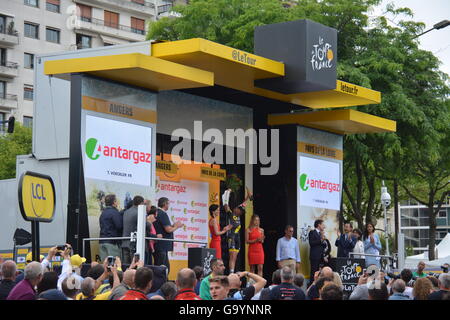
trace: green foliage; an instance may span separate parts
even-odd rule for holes
[[[16,177],[16,156],[21,155],[30,154],[32,149],[32,130],[33,129],[21,126],[20,123],[16,122],[15,127],[14,133],[10,134],[6,133],[0,135],[0,180],[5,179],[10,179]]]
[[[417,201],[430,207],[430,249],[434,248],[435,212],[434,203],[441,204],[450,191],[450,101],[449,76],[439,71],[439,60],[430,52],[418,48],[420,38],[414,38],[424,29],[425,24],[411,21],[412,13],[409,8],[397,8],[390,2],[382,16],[369,19],[371,7],[381,4],[381,0],[311,0],[291,1],[269,0],[192,0],[189,5],[175,7],[182,17],[174,19],[162,19],[151,24],[147,39],[174,40],[201,37],[226,45],[252,52],[254,27],[261,25],[303,19],[309,19],[337,29],[338,33],[338,78],[353,83],[382,92],[382,102],[378,105],[359,106],[357,110],[397,121],[397,133],[362,134],[346,136],[344,140],[344,216],[348,219],[356,220],[360,228],[368,221],[381,216],[380,199],[380,180],[385,180],[390,191],[394,182],[401,187],[398,196],[402,199],[413,198]],[[394,24],[387,22],[396,20]]]

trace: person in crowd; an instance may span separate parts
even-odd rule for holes
[[[174,299],[175,300],[201,300],[201,298],[195,293],[194,289],[196,285],[197,281],[195,273],[192,269],[187,268],[183,268],[178,272],[177,276],[176,283],[178,290],[178,292]]]
[[[294,270],[287,266],[286,266],[281,269],[281,284],[275,287],[270,290],[270,300],[305,300],[306,298],[304,292],[293,284],[294,276],[295,275]]]
[[[326,245],[325,239],[326,239],[324,231],[325,229],[325,225],[323,220],[318,219],[314,223],[314,228],[316,229],[310,231],[309,234],[310,256],[309,254],[310,264],[310,285],[312,284],[314,277],[315,272],[319,270],[321,262],[323,264],[323,256]]]
[[[369,299],[367,282],[368,282],[368,276],[365,272],[358,280],[358,284],[354,289],[349,298],[349,300],[367,300]]]
[[[44,255],[39,255],[39,261],[41,264],[43,268],[43,272],[44,272],[48,269],[50,265],[50,261],[52,261],[53,257],[57,251],[57,247],[54,247],[49,250],[47,257],[44,257]],[[32,256],[32,251],[31,251],[27,253],[25,261],[25,265],[27,265],[33,261]],[[16,281],[15,279],[16,284],[23,280],[24,280],[24,273],[20,273],[20,274],[16,276]]]
[[[264,278],[254,273],[248,272],[237,272],[239,273],[230,274],[228,277],[230,288],[229,292],[229,296],[237,300],[251,300],[254,295],[259,292],[263,289],[267,282]],[[242,285],[241,279],[246,276],[254,282],[243,289],[241,289]]]
[[[264,229],[260,228],[260,220],[259,216],[254,214],[251,218],[249,228],[247,228],[245,233],[246,243],[249,244],[248,249],[248,259],[250,267],[250,271],[257,274],[262,277],[263,276],[264,254],[264,250],[263,245],[265,237],[264,233]]]
[[[305,278],[303,274],[297,273],[294,277],[294,282],[293,282],[296,287],[297,285],[297,287],[302,289],[303,287]]]
[[[426,264],[425,266],[425,262],[421,261],[418,263],[417,270],[418,271],[413,272],[413,279],[422,278],[423,278],[427,277],[427,275],[424,271]]]
[[[80,293],[81,287],[81,282],[83,282],[78,280],[73,276],[72,275],[64,279],[61,285],[61,290],[64,294],[66,296],[67,300],[76,300],[76,296]]]
[[[109,300],[117,300],[121,298],[128,291],[132,289],[134,285],[134,281],[136,270],[131,268],[128,268],[123,274],[123,279],[121,283],[117,287],[113,289],[108,299]]]
[[[273,272],[272,277],[272,284],[266,288],[263,289],[252,298],[252,300],[270,300],[270,291],[275,287],[281,284],[281,269],[278,269]]]
[[[320,291],[320,300],[335,300],[340,301],[338,300],[343,300],[343,290],[338,286],[333,283],[329,283],[325,285],[324,285],[322,289]]]
[[[352,252],[355,247],[357,240],[355,236],[353,234],[353,227],[351,222],[345,222],[344,225],[344,234],[341,235],[339,231],[337,233],[337,238],[335,242],[335,245],[338,249],[337,257],[340,258],[347,258],[349,257],[349,253]]]
[[[122,237],[123,225],[123,217],[122,213],[118,209],[118,202],[115,194],[108,194],[105,198],[105,203],[106,207],[102,212],[99,219],[100,227],[100,238]],[[120,241],[116,240],[101,240],[100,243],[100,258],[103,262],[108,256],[120,256],[121,254],[119,245]]]
[[[169,208],[169,198],[163,197],[158,200],[158,207],[159,207],[156,220],[154,224],[157,234],[161,234],[163,239],[174,239],[174,232],[185,225],[179,221],[175,222],[172,226],[167,211]],[[168,256],[168,252],[173,250],[173,242],[169,241],[159,241],[155,244],[154,263],[159,266],[163,265],[167,267],[170,272],[170,265]]]
[[[385,283],[380,281],[381,280],[376,280],[374,285],[371,286],[368,290],[368,299],[371,300],[387,300],[389,299],[389,295],[387,287]]]
[[[448,293],[450,290],[450,274],[448,273],[441,273],[439,277],[439,286],[440,290],[432,293],[429,295],[428,300],[442,300],[443,295]]]
[[[321,297],[320,296],[319,290],[316,282],[322,278],[328,278],[333,280],[334,276],[334,274],[331,268],[329,267],[325,267],[318,271],[314,274],[314,276],[313,281],[307,291],[307,299],[310,300],[317,300]]]
[[[210,275],[209,275],[203,279],[200,288],[200,298],[203,300],[212,300],[212,297],[210,293],[210,283],[209,285],[210,280],[215,278],[215,277],[224,275],[225,267],[223,260],[219,259],[212,259],[211,262],[211,267],[212,271]]]
[[[203,268],[200,266],[195,266],[193,269],[193,270],[195,273],[197,281],[195,288],[195,290],[194,290],[197,295],[200,295],[200,287],[203,277]]]
[[[221,236],[226,233],[232,228],[231,224],[224,227],[222,231],[220,229],[220,225],[218,221],[217,222],[217,218],[220,214],[220,209],[219,205],[214,204],[209,207],[210,219],[208,224],[211,235],[211,240],[208,248],[212,248],[216,250],[216,259],[222,259]]]
[[[58,278],[58,274],[56,272],[50,271],[45,273],[44,272],[41,280],[37,286],[37,293],[38,295],[43,292],[52,289],[57,289]]]
[[[9,294],[16,284],[16,277],[17,267],[16,263],[12,260],[5,260],[1,265],[1,269],[2,279],[0,282],[0,300],[6,300]]]
[[[427,275],[427,279],[429,279],[432,284],[432,291],[435,292],[440,290],[439,285],[439,280],[434,276],[430,276],[432,275],[428,276]]]
[[[327,285],[331,284],[335,285],[333,281],[333,277],[323,276],[322,276],[318,278],[319,279],[315,282],[314,286],[315,285],[317,289],[318,295],[311,299],[309,300],[320,300],[321,292],[323,288]]]
[[[118,274],[118,268],[116,264],[112,266],[108,266],[108,262],[106,258],[102,266],[103,268],[103,272],[101,276],[96,279],[96,280],[89,276],[84,279],[81,284],[81,293],[77,295],[76,300],[108,300],[109,296],[110,296],[112,291],[120,284],[120,280]],[[109,279],[110,274],[114,275],[113,276],[113,284],[110,290],[102,293],[98,293],[98,289],[103,285],[105,280]],[[96,268],[97,266],[93,267]]]
[[[285,229],[285,233],[284,237],[280,238],[277,243],[276,250],[276,259],[279,270],[285,266],[289,266],[293,270],[297,272],[301,261],[300,254],[299,245],[297,239],[293,237],[294,232],[294,228],[288,224]]]
[[[64,293],[59,290],[55,288],[51,289],[49,289],[45,291],[44,291],[37,296],[37,300],[68,300],[64,294]]]
[[[62,283],[67,276],[72,276],[78,279],[80,283],[83,281],[83,277],[80,276],[82,264],[86,262],[86,258],[82,257],[77,254],[70,256],[71,250],[71,246],[67,243],[65,250],[60,253],[63,258],[61,273],[58,279],[57,289],[61,290]]]
[[[235,300],[232,298],[228,298],[230,288],[229,285],[229,281],[227,276],[217,276],[209,280],[210,294],[212,300]]]
[[[433,292],[433,286],[431,281],[426,277],[424,278],[419,278],[414,282],[414,286],[413,291],[414,300],[428,300],[428,296]]]
[[[43,269],[41,263],[34,261],[26,265],[24,275],[24,280],[20,281],[10,292],[6,300],[35,300],[36,294],[35,288],[41,280],[43,276]]]
[[[338,286],[338,287],[342,289],[344,288],[341,277],[340,276],[337,272],[333,272],[333,283]]]
[[[398,279],[393,282],[391,287],[392,293],[388,300],[410,300],[410,297],[404,293],[406,286],[405,282],[401,279]]]
[[[365,250],[364,249],[364,244],[362,240],[362,232],[358,229],[354,229],[353,231],[353,235],[356,240],[355,245],[352,251],[354,253],[359,253],[364,254]],[[358,259],[363,259],[364,257],[365,256],[354,255],[353,258]]]
[[[176,284],[172,282],[166,282],[155,292],[147,294],[147,298],[150,299],[156,296],[160,296],[165,300],[174,300],[175,297],[178,291],[177,288]]]
[[[153,207],[148,199],[143,202],[147,205],[147,223],[146,236],[153,238],[161,238],[164,236],[161,234],[157,234],[154,224],[157,220],[158,208],[154,206]],[[155,245],[157,241],[153,240],[146,240],[146,260],[145,265],[152,265],[154,259],[152,258],[155,253]]]
[[[413,299],[413,288],[410,284],[413,277],[412,271],[409,269],[403,269],[400,274],[401,281],[402,280],[403,280],[406,286],[404,291],[403,294],[408,296],[410,298],[408,299]]]
[[[137,228],[138,206],[144,203],[144,197],[138,195],[133,198],[132,202],[132,206],[128,209],[124,211],[123,216],[123,226],[122,237],[130,237],[131,233],[136,232]],[[121,244],[122,252],[122,260],[124,264],[131,264],[132,256],[136,248],[131,248],[131,241],[127,239],[128,240],[122,240],[122,246]]]
[[[367,254],[379,255],[380,251],[382,248],[381,243],[379,237],[375,232],[375,226],[371,223],[367,223],[366,228],[363,239],[364,243],[364,252]],[[373,264],[380,268],[380,257],[366,256],[365,258],[366,262],[366,267]]]
[[[141,267],[136,270],[134,280],[134,284],[133,289],[128,290],[119,300],[148,300],[147,295],[151,289],[152,285],[153,277],[153,272],[150,268],[146,267]]]

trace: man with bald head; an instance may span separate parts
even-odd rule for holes
[[[120,285],[118,286],[112,291],[110,296],[108,300],[117,300],[121,298],[128,290],[132,289],[133,285],[134,285],[134,281],[136,270],[137,269],[133,269],[129,268],[124,272],[123,277],[123,279]]]
[[[228,275],[228,279],[230,285],[229,296],[237,300],[251,300],[253,296],[259,292],[263,289],[267,282],[264,278],[256,274],[248,272],[239,272]],[[241,290],[242,283],[240,279],[244,277],[247,277],[255,282],[254,283]]]
[[[320,294],[317,285],[317,281],[322,278],[329,278],[333,279],[334,278],[334,274],[333,270],[329,267],[324,267],[320,270],[322,271],[317,271],[314,276],[315,276],[315,279],[310,279],[310,281],[314,281],[310,287],[308,288],[307,295],[307,299],[310,300],[317,300],[320,298]]]
[[[177,275],[176,284],[178,288],[178,292],[174,299],[175,300],[203,300],[195,293],[194,289],[196,285],[197,281],[195,273],[192,269],[188,268],[184,268],[179,271]]]
[[[15,262],[12,260],[6,260],[1,266],[1,272],[0,272],[3,276],[3,278],[0,282],[0,300],[6,300],[6,299],[13,288],[14,288],[15,284],[17,267]]]

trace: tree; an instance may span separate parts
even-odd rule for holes
[[[338,78],[353,83],[382,92],[382,104],[361,106],[358,110],[397,121],[397,133],[364,134],[345,137],[344,199],[347,217],[355,219],[360,227],[382,214],[379,202],[380,179],[384,179],[394,186],[395,207],[398,202],[400,193],[399,186],[410,196],[429,206],[442,201],[448,193],[449,139],[450,114],[448,76],[439,71],[439,61],[433,54],[418,48],[418,39],[413,39],[426,25],[407,20],[413,15],[409,8],[395,8],[391,3],[387,6],[383,15],[371,21],[368,14],[371,7],[380,4],[381,0],[314,0],[290,1],[268,0],[196,0],[187,6],[175,8],[183,17],[175,19],[163,19],[151,24],[148,39],[174,40],[200,37],[251,52],[253,47],[253,29],[259,25],[302,19],[309,19],[337,29],[338,33]],[[434,246],[434,238],[436,211],[430,206],[430,251]],[[389,23],[386,16],[402,19],[394,27]]]
[[[16,177],[16,159],[17,155],[30,154],[32,149],[32,130],[33,129],[21,126],[20,123],[16,123],[15,126],[14,133],[10,134],[6,134],[0,135],[0,180],[5,179],[10,179]]]

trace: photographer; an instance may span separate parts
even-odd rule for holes
[[[234,298],[238,300],[251,300],[252,297],[263,289],[267,282],[264,278],[256,274],[248,272],[237,272],[239,273],[229,274],[228,278],[230,286],[229,296]],[[254,280],[254,284],[251,285],[241,290],[242,281],[241,280],[244,276]]]
[[[49,255],[52,253],[54,255],[60,254],[64,259],[61,265],[62,267],[61,273],[58,279],[57,289],[62,290],[62,282],[67,278],[72,275],[75,281],[80,283],[84,280],[80,275],[81,265],[87,260],[81,257],[77,254],[72,256],[70,256],[72,249],[71,244],[67,244],[63,246],[63,250],[57,250],[62,248],[60,247],[54,247],[50,249],[48,257],[45,259],[50,261],[53,256]]]
[[[118,274],[118,268],[116,264],[112,265],[108,260],[108,258],[106,258],[103,265],[104,271],[102,275],[96,280],[90,277],[85,278],[81,284],[81,293],[77,295],[76,300],[108,300],[111,293],[116,287],[120,285],[120,280]],[[112,287],[109,291],[96,295],[95,293],[99,287],[103,284],[103,282],[109,278],[112,273],[113,279]]]
[[[409,269],[403,269],[400,274],[400,280],[401,278],[404,282],[406,286],[405,290],[404,290],[403,294],[408,296],[411,299],[413,299],[413,285],[415,285],[411,281],[413,277],[412,271]]]

